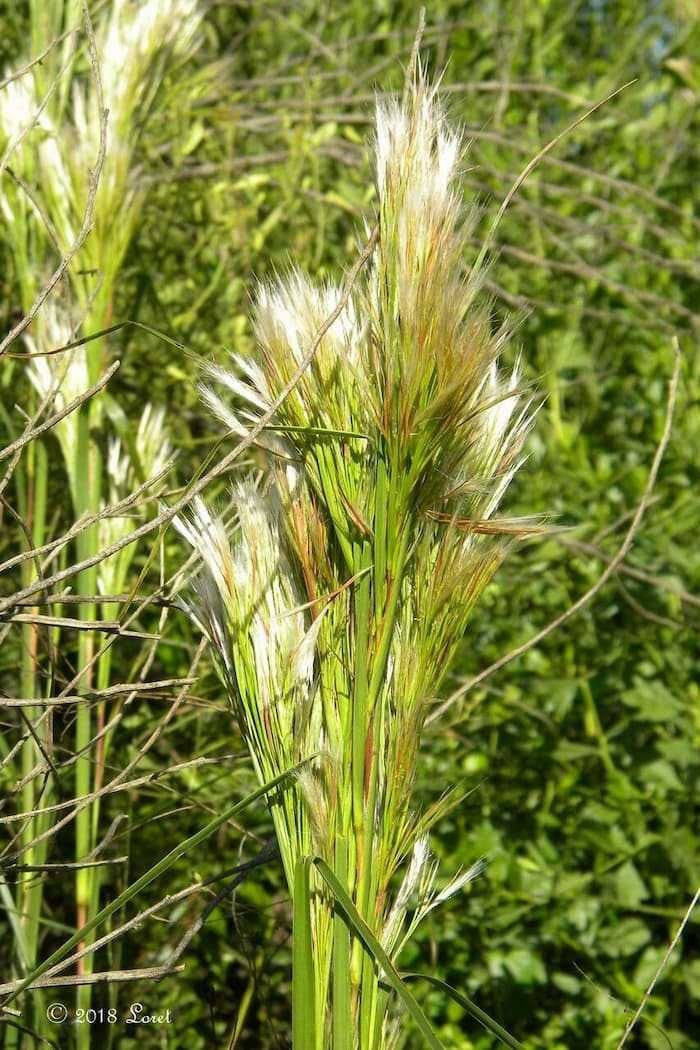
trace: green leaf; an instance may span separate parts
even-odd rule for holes
[[[353,1039],[352,1033],[351,986],[350,963],[351,942],[349,930],[339,907],[336,906],[333,923],[333,1050],[352,1050]],[[336,864],[339,881],[344,885],[347,879],[347,865],[348,849],[346,836],[339,835],[336,841]]]
[[[563,763],[567,763],[591,757],[596,757],[599,752],[597,747],[563,739],[554,748],[553,754],[555,759]]]
[[[696,1001],[700,1001],[700,959],[695,959],[684,963],[683,969],[683,979],[686,985],[690,997]]]
[[[344,911],[349,924],[372,958],[383,969],[387,982],[399,996],[424,1037],[426,1044],[434,1050],[444,1050],[443,1045],[435,1034],[425,1014],[405,983],[381,944],[357,910],[347,891],[325,861],[319,857],[315,857],[314,863],[322,877]]]
[[[636,907],[648,897],[648,891],[633,862],[629,860],[619,868],[615,875],[615,883],[617,898],[622,905],[632,908]]]
[[[636,953],[649,942],[651,935],[650,931],[646,924],[637,918],[627,918],[615,923],[600,932],[597,941],[597,945],[601,952],[611,958],[625,957]]]
[[[665,741],[661,741],[658,745],[658,751],[667,760],[683,770],[700,763],[700,753],[697,747],[688,739],[681,738]]]
[[[561,991],[567,995],[577,995],[581,987],[581,981],[573,975],[561,972],[557,972],[552,975],[552,983]]]
[[[624,703],[636,711],[635,717],[640,720],[655,722],[670,721],[682,713],[683,705],[679,702],[660,681],[644,681],[640,679],[634,687],[622,693],[621,698]]]
[[[540,957],[534,952],[526,948],[515,948],[504,957],[503,963],[518,983],[524,985],[544,984],[547,979],[545,967]]]
[[[402,980],[422,979],[440,989],[457,1003],[477,1020],[503,1043],[512,1048],[521,1048],[522,1044],[512,1036],[484,1011],[468,998],[441,979],[432,976],[419,973],[401,973]]]
[[[640,778],[646,785],[659,787],[664,793],[669,790],[676,791],[683,791],[684,787],[673,766],[664,759],[658,759],[643,766],[640,772]]]

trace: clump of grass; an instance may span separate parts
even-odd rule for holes
[[[464,264],[471,223],[462,214],[456,182],[465,147],[458,132],[449,125],[435,89],[417,66],[403,100],[377,106],[375,143],[379,234],[370,266],[321,340],[317,351],[261,437],[270,465],[258,479],[239,482],[234,492],[239,534],[232,542],[222,521],[199,501],[178,528],[204,561],[190,608],[213,646],[222,679],[262,783],[307,759],[293,787],[276,795],[271,809],[293,906],[293,1030],[296,1049],[378,1050],[392,1039],[388,988],[395,985],[431,1046],[439,1045],[420,1009],[393,969],[408,938],[429,911],[472,881],[479,862],[440,889],[426,836],[457,795],[449,791],[426,813],[417,812],[413,788],[423,723],[480,594],[516,539],[540,528],[535,521],[498,518],[498,507],[522,459],[521,450],[531,422],[530,401],[523,397],[519,366],[505,375],[497,365],[510,333],[493,329],[488,311],[477,302],[482,273]],[[341,296],[339,288],[316,285],[295,270],[287,278],[258,288],[254,320],[260,352],[255,362],[233,356],[230,369],[210,368],[204,403],[234,433],[245,434],[285,390]]]
[[[19,62],[17,74],[9,69],[0,98],[0,208],[11,276],[22,312],[33,320],[23,335],[30,362],[28,372],[39,406],[63,407],[90,387],[105,370],[107,351],[103,340],[95,337],[71,350],[59,350],[110,325],[118,277],[146,198],[141,169],[144,127],[167,102],[168,75],[192,52],[202,18],[198,0],[115,0],[97,6],[94,27],[86,6],[77,0],[57,0],[49,5],[32,1],[27,14],[33,55],[45,55],[42,63]],[[57,425],[56,432],[75,517],[97,515],[107,498],[138,477],[142,482],[164,466],[163,416],[148,409],[133,447],[117,452],[113,442],[106,462],[101,449],[110,426],[102,399],[91,398]],[[78,705],[75,722],[75,797],[86,798],[100,786],[109,736],[104,724],[104,703],[98,704],[96,719],[88,704]],[[80,808],[75,820],[75,907],[77,927],[82,927],[98,909],[101,870],[82,866],[98,842],[99,803]],[[31,876],[20,878],[16,894],[3,893],[3,904],[15,920],[18,969],[27,973],[36,962],[41,931],[42,881]],[[44,541],[49,463],[47,446],[37,440],[15,475],[19,506],[37,547]],[[23,810],[28,813],[51,800],[53,776],[39,787],[37,770],[53,747],[51,724],[39,707],[27,709],[27,718],[37,726],[27,733],[20,758],[24,775]],[[133,553],[133,546],[101,566],[78,574],[77,589],[82,596],[107,595],[123,586]],[[111,651],[97,649],[94,631],[79,635],[76,683],[106,687],[110,677]],[[106,542],[130,531],[128,518],[108,517],[77,535],[75,552],[80,560],[95,554]],[[30,625],[25,630],[22,679],[23,696],[40,699],[43,687],[37,669],[37,631]],[[22,836],[26,863],[42,864],[47,844],[31,845],[46,828],[46,815],[28,818]],[[80,618],[94,622],[100,610],[91,600],[80,605]],[[49,1032],[39,993],[36,1010],[36,1028]],[[78,990],[79,1005],[89,1006],[91,990],[87,986]],[[64,262],[62,283],[54,287],[50,276]],[[34,564],[23,566],[23,583],[32,582]],[[79,1027],[76,1038],[83,1047],[90,1034]],[[78,967],[88,973],[93,963],[89,956]],[[115,614],[108,602],[101,611]]]

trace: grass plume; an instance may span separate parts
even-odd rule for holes
[[[239,525],[236,540],[201,501],[178,527],[203,561],[192,612],[212,643],[227,693],[236,711],[261,783],[311,754],[317,756],[289,790],[276,797],[271,807],[301,940],[311,924],[311,959],[295,958],[294,1010],[314,1025],[304,1046],[371,1049],[387,1046],[389,1010],[380,962],[370,952],[312,868],[318,856],[332,869],[360,916],[394,961],[422,917],[468,883],[480,870],[479,862],[438,891],[426,833],[453,800],[447,797],[426,818],[417,814],[412,792],[428,698],[436,694],[477,600],[515,538],[536,528],[532,522],[494,517],[522,457],[521,450],[531,422],[530,402],[522,398],[519,366],[504,375],[497,362],[509,338],[505,328],[494,332],[488,311],[477,303],[481,274],[464,264],[470,227],[461,212],[456,181],[465,150],[460,136],[448,123],[436,89],[418,66],[404,101],[377,104],[375,143],[379,241],[364,282],[359,282],[261,441],[269,454],[269,468],[260,479],[240,482],[233,493]],[[235,434],[247,433],[291,380],[341,292],[330,284],[318,287],[296,269],[287,278],[258,287],[253,320],[260,353],[254,362],[232,355],[230,369],[211,367],[203,393],[206,406]]]

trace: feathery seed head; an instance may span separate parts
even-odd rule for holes
[[[74,340],[77,323],[71,310],[54,296],[46,302],[32,325],[32,335],[25,333],[24,339],[31,358],[28,371],[30,381],[42,399],[47,399],[55,411],[61,411],[89,388],[89,381],[86,348],[82,346],[74,349],[45,356],[38,356],[48,350],[56,350]],[[75,492],[75,461],[78,438],[78,415],[74,412],[58,422],[54,429],[63,453],[73,494]]]
[[[157,478],[166,469],[171,452],[171,446],[165,431],[163,410],[147,403],[142,412],[137,430],[135,453],[138,461],[133,462],[131,453],[124,447],[121,438],[110,438],[105,465],[109,488],[109,502],[113,505],[122,501],[138,488],[140,484]],[[112,556],[102,560],[98,567],[98,590],[105,595],[122,592],[134,554],[134,546],[127,546]],[[143,515],[143,508],[136,506],[125,512],[111,514],[101,518],[98,524],[100,546],[103,550],[125,537],[134,527],[134,519]]]
[[[180,529],[205,561],[198,616],[228,670],[227,689],[235,698],[259,778],[280,773],[296,759],[317,755],[273,812],[292,895],[294,860],[318,852],[332,865],[347,846],[347,884],[393,959],[424,915],[466,886],[481,870],[479,863],[436,890],[437,865],[430,857],[426,832],[449,805],[445,798],[416,818],[411,801],[426,702],[436,694],[477,599],[504,557],[509,540],[534,528],[527,520],[501,521],[494,514],[522,459],[522,447],[531,423],[530,403],[522,398],[519,363],[505,376],[497,365],[510,335],[474,303],[481,275],[467,266],[468,232],[455,179],[465,150],[459,133],[449,127],[436,91],[419,68],[403,102],[378,103],[376,122],[378,241],[369,265],[346,294],[331,285],[315,286],[299,271],[258,288],[253,317],[259,352],[254,362],[231,354],[230,368],[209,367],[204,403],[239,436],[269,421],[258,443],[274,455],[265,493],[248,481],[235,489],[240,535],[230,548],[222,525],[216,542],[201,510]],[[319,883],[309,909],[320,945],[333,912]],[[319,950],[319,989],[325,994],[330,957]],[[394,894],[393,878],[405,863],[405,876]]]

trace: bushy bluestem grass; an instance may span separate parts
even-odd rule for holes
[[[465,144],[447,120],[436,90],[416,66],[403,100],[377,106],[375,143],[379,237],[370,265],[260,440],[269,462],[261,477],[239,482],[234,491],[239,527],[235,540],[202,501],[178,527],[204,561],[190,609],[212,644],[224,685],[262,783],[300,761],[309,760],[291,790],[280,791],[271,808],[293,906],[294,934],[293,1028],[295,1049],[374,1050],[400,1040],[401,1027],[392,1026],[384,970],[360,933],[363,921],[393,962],[425,913],[465,886],[479,870],[479,859],[440,890],[426,835],[460,793],[448,791],[428,812],[418,813],[412,795],[422,725],[479,596],[516,538],[541,529],[537,521],[498,518],[498,507],[518,466],[532,416],[517,366],[506,374],[497,365],[510,333],[493,329],[488,309],[478,302],[482,273],[466,264],[470,222],[462,215],[456,187]],[[254,361],[233,355],[230,368],[211,367],[203,395],[206,406],[235,434],[246,434],[289,384],[342,294],[337,286],[318,287],[296,269],[287,278],[258,287],[253,319],[260,353]],[[325,862],[352,903],[349,915],[319,874]]]
[[[193,51],[202,15],[197,0],[114,0],[96,7],[94,28],[85,5],[75,0],[31,1],[28,12],[33,57],[45,52],[44,59],[13,78],[0,91],[0,168],[7,169],[0,183],[2,234],[21,311],[27,314],[40,299],[60,259],[73,259],[61,283],[42,304],[23,340],[30,359],[28,373],[39,403],[59,410],[86,390],[106,368],[104,340],[94,339],[69,351],[55,351],[110,324],[117,279],[143,207],[145,191],[140,169],[143,130],[167,101],[168,74]],[[112,433],[104,398],[89,400],[59,423],[55,429],[75,517],[98,514],[107,498],[122,498],[137,476],[141,482],[163,470],[168,447],[163,431],[163,413],[148,407],[128,448]],[[82,799],[100,785],[109,739],[104,722],[104,703],[99,703],[95,719],[87,704],[78,707],[75,726],[75,796]],[[16,917],[19,970],[29,972],[37,956],[42,895],[41,880],[20,878],[14,901],[7,891],[2,902]],[[19,503],[37,546],[43,541],[48,471],[46,446],[36,441],[16,477]],[[38,709],[27,711],[39,730],[28,735],[22,750],[23,810],[31,813],[37,805],[36,767],[53,747],[50,721]],[[82,595],[111,594],[123,588],[134,551],[132,546],[76,579]],[[79,634],[76,681],[105,688],[110,678],[111,651],[97,652],[94,631]],[[77,535],[76,554],[83,558],[130,531],[132,522],[125,517],[108,517]],[[79,866],[75,882],[76,922],[80,928],[98,908],[100,869]],[[80,866],[97,844],[99,802],[76,814],[75,859]],[[41,685],[36,672],[36,631],[30,626],[25,631],[22,684],[24,697],[41,697]],[[44,817],[27,820],[23,833],[27,863],[42,863],[46,846],[30,849],[31,840],[44,829]],[[114,605],[83,603],[80,616],[92,622],[101,610],[106,619],[116,612]],[[44,1030],[47,1021],[37,996],[37,1028]],[[51,776],[41,789],[44,805],[51,801]],[[89,988],[79,991],[81,1005],[89,1005]],[[90,1033],[78,1028],[78,1043],[85,1045]],[[90,213],[89,237],[79,237]],[[24,574],[27,583],[35,567],[28,562]],[[90,957],[80,965],[89,971]]]

